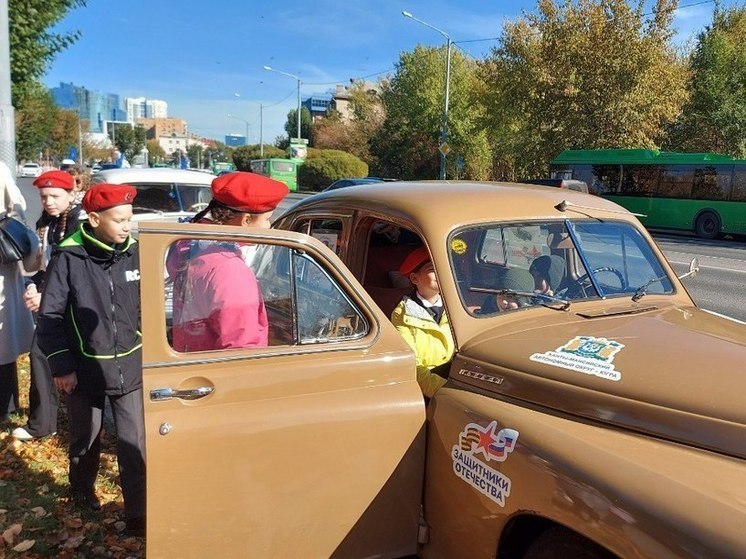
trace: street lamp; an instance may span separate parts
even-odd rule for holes
[[[279,70],[274,69],[269,66],[265,65],[263,68],[268,71],[273,71],[285,75],[294,79],[297,81],[297,112],[296,116],[297,122],[297,138],[300,139],[301,137],[301,98],[300,94],[301,88],[301,78],[293,74]]]
[[[258,102],[259,106],[259,134],[260,154],[260,158],[263,158],[263,104]],[[236,92],[235,91],[234,96],[241,99],[241,94]]]
[[[245,145],[248,146],[249,144],[249,123],[248,121],[244,119],[228,113],[227,117],[235,119],[241,121],[245,123]]]
[[[439,147],[440,157],[440,167],[439,178],[445,180],[446,156],[448,149],[447,143],[448,123],[449,91],[450,81],[451,49],[452,41],[450,36],[444,31],[424,21],[417,18],[407,11],[402,11],[402,15],[440,33],[447,41],[447,49],[446,72],[443,122],[441,130],[441,143]]]

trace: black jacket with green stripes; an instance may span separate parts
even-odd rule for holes
[[[75,233],[61,242],[53,255],[47,271],[46,282],[37,321],[37,343],[47,358],[54,377],[77,373],[78,390],[96,394],[125,394],[142,387],[142,339],[140,325],[140,282],[138,245],[131,237],[122,245],[110,246],[95,238],[88,224],[84,222]]]

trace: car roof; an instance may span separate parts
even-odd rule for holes
[[[34,162],[28,162],[24,164],[23,167],[39,167],[39,164]]]
[[[211,185],[212,180],[216,178],[213,174],[204,172],[180,169],[162,168],[137,168],[119,169],[104,169],[96,172],[93,177],[93,183],[105,182],[114,184],[147,182],[162,183],[166,184],[171,183],[176,183],[200,185]]]
[[[402,181],[389,184],[385,189],[376,184],[366,184],[319,193],[296,204],[289,211],[310,211],[332,207],[336,209],[360,209],[406,220],[415,223],[428,230],[428,236],[436,230],[442,234],[460,225],[509,220],[532,220],[548,218],[558,219],[590,216],[598,214],[608,219],[608,211],[622,218],[634,220],[631,213],[612,202],[603,198],[567,189],[510,183],[457,181],[428,181],[406,182]],[[583,211],[559,211],[556,206],[564,201],[583,207]]]

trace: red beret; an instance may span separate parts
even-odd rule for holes
[[[126,184],[113,184],[101,183],[93,186],[86,192],[82,201],[83,208],[87,213],[103,211],[107,209],[121,205],[132,204],[137,193],[135,188]]]
[[[283,183],[261,175],[249,172],[232,172],[216,178],[212,181],[211,185],[214,199],[221,204],[237,211],[249,213],[264,213],[274,210],[282,199],[288,194],[289,188]]]
[[[52,170],[42,174],[33,181],[33,185],[39,188],[50,187],[61,188],[67,190],[72,190],[75,186],[75,180],[73,176],[65,171],[57,170]]]
[[[416,271],[427,262],[431,260],[430,254],[425,246],[421,246],[410,253],[403,262],[400,267],[400,273],[405,277]]]

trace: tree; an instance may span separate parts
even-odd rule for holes
[[[50,153],[54,158],[61,159],[67,157],[70,147],[79,147],[79,121],[77,112],[63,109],[56,109],[50,133],[46,143]],[[82,136],[82,126],[80,132]]]
[[[644,1],[638,0],[634,8],[625,0],[583,0],[558,4],[555,0],[538,0],[537,11],[505,25],[501,42],[481,67],[486,86],[484,100],[487,110],[484,126],[493,136],[496,147],[494,167],[496,175],[507,178],[525,178],[539,176],[547,172],[549,161],[561,150],[571,148],[610,148],[655,147],[663,137],[667,124],[675,118],[686,98],[686,68],[671,45],[672,21],[677,0],[656,0],[652,15],[646,19]]]
[[[190,166],[194,168],[203,168],[207,166],[208,162],[204,152],[204,147],[200,144],[195,143],[187,146],[187,156],[190,162]]]
[[[311,134],[312,118],[309,110],[305,107],[301,107],[301,137],[309,139],[311,138]],[[285,125],[285,129],[290,138],[295,138],[297,134],[297,119],[296,121],[297,108],[288,112],[287,121]]]
[[[162,163],[166,160],[166,155],[165,151],[160,144],[157,139],[152,139],[146,141],[146,146],[148,150],[148,158],[151,165],[155,163]]]
[[[735,7],[726,9],[716,6],[712,24],[699,34],[697,43],[689,61],[690,72],[689,89],[691,95],[676,123],[672,126],[669,140],[664,147],[674,150],[701,152],[716,152],[728,154],[738,158],[746,158],[746,7]]]
[[[17,86],[28,84],[43,76],[56,54],[67,48],[80,38],[80,32],[76,31],[62,34],[48,31],[62,20],[71,9],[86,6],[86,0],[9,0],[8,11],[10,24],[11,78],[12,83]]]
[[[371,143],[371,152],[380,159],[374,173],[405,179],[437,178],[439,171],[439,151],[444,105],[446,49],[417,46],[414,51],[401,54],[394,76],[383,87],[382,97],[385,110],[385,120]],[[451,56],[451,75],[449,103],[449,132],[448,143],[454,153],[448,158],[447,177],[455,177],[455,155],[461,155],[469,164],[467,176],[471,178],[486,178],[488,172],[489,150],[486,135],[480,128],[483,108],[474,93],[482,90],[476,63],[467,59],[454,47]]]
[[[132,127],[128,125],[117,126],[113,131],[114,138],[113,142],[129,162],[133,161],[136,155],[140,154],[146,145],[146,134],[145,129],[141,126]]]
[[[30,82],[16,88],[23,93],[16,98],[15,126],[17,133],[16,142],[17,160],[35,160],[39,158],[40,152],[44,149],[46,141],[49,137],[54,124],[57,111],[49,91],[41,85],[35,82]]]

